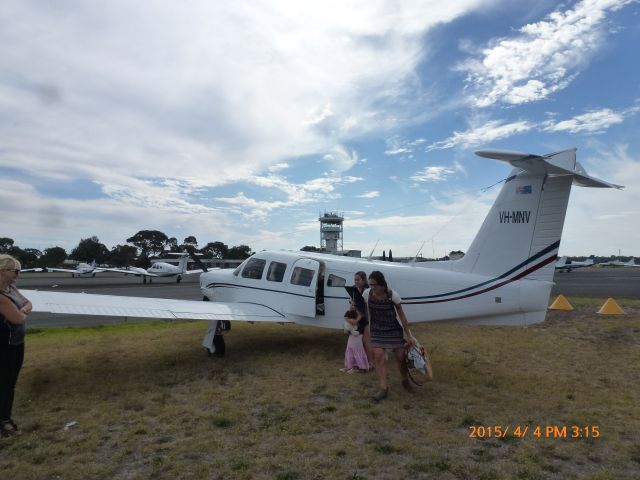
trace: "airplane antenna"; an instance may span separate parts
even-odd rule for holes
[[[416,253],[415,255],[410,262],[411,263],[415,263],[417,260],[418,255],[420,254],[426,242],[426,241],[427,240],[423,241],[419,249]]]
[[[368,260],[371,260],[374,252],[379,242],[379,239],[378,239],[371,252],[368,257]]]
[[[203,272],[208,272],[208,270],[204,264],[197,258],[197,254],[193,246],[186,246],[186,251],[187,250],[188,254],[193,260],[199,268],[203,270]]]

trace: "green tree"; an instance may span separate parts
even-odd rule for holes
[[[108,261],[113,265],[119,267],[126,267],[131,266],[136,258],[137,254],[137,248],[133,246],[129,245],[118,245],[113,247],[108,257]]]
[[[151,262],[148,256],[145,252],[142,252],[138,257],[135,263],[135,266],[138,267],[142,268],[147,269],[151,266]]]
[[[64,261],[68,257],[66,251],[61,247],[53,247],[45,249],[43,255],[39,259],[39,267],[56,267],[62,265]]]
[[[6,237],[0,237],[0,253],[8,253],[9,249],[11,249],[12,248],[14,244],[14,240],[10,238]]]
[[[220,259],[227,258],[228,251],[229,249],[227,245],[221,242],[217,241],[215,242],[210,242],[204,247],[200,251],[205,257],[209,259],[214,258]]]
[[[38,262],[38,258],[41,254],[40,250],[34,249],[22,249],[16,246],[12,246],[14,247],[9,248],[6,253],[12,256],[18,260],[21,264],[21,268],[31,268],[36,266]]]
[[[180,247],[179,247],[177,239],[174,237],[170,237],[172,238],[169,238],[166,244],[166,248],[168,248],[169,252],[175,252],[173,253],[179,252],[181,251]]]
[[[105,245],[100,242],[98,236],[92,236],[92,237],[80,240],[78,246],[73,249],[70,255],[70,258],[79,261],[88,263],[95,260],[97,264],[104,262],[109,254],[109,251]]]
[[[188,236],[184,239],[183,244],[187,244],[192,246],[195,248],[197,248],[198,244],[197,240],[195,236]]]
[[[252,254],[250,247],[246,245],[240,245],[238,246],[234,246],[228,249],[227,254],[225,258],[230,259],[245,259],[251,256]]]
[[[134,245],[139,249],[140,253],[148,257],[150,255],[160,255],[164,250],[165,245],[167,245],[169,238],[162,232],[155,230],[141,230],[131,237],[127,239],[127,243],[130,243]]]

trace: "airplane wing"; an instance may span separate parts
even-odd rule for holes
[[[28,290],[21,290],[22,294],[32,302],[34,312],[41,312],[94,315],[136,317],[147,318],[213,320],[236,320],[290,323],[291,321],[276,311],[263,305],[250,303],[229,303],[162,299],[156,298],[134,297]]]
[[[182,274],[194,274],[198,273],[199,274],[204,272],[204,270],[200,269],[195,269],[193,270],[187,270]]]
[[[76,269],[69,269],[55,268],[47,267],[47,271],[50,272],[64,272],[78,274],[82,274],[82,272],[80,272]],[[84,273],[84,274],[97,273],[104,271],[104,269],[100,268],[95,268],[95,269],[89,272]]]
[[[41,272],[44,270],[41,268],[32,268],[28,269],[21,269],[21,272]]]
[[[158,275],[151,273],[150,273],[143,271],[136,271],[124,269],[111,268],[107,267],[101,267],[103,271],[122,273],[128,275],[144,276],[151,277],[158,277]]]

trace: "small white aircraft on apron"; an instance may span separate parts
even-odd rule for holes
[[[234,320],[291,323],[341,329],[350,298],[345,287],[351,284],[355,272],[379,270],[402,299],[403,308],[412,323],[451,320],[472,324],[526,325],[543,321],[546,314],[567,206],[572,184],[589,187],[623,188],[589,176],[576,159],[576,148],[542,156],[510,151],[478,151],[477,155],[510,163],[513,168],[464,258],[452,261],[403,264],[304,252],[263,251],[252,256],[234,270],[218,270],[202,273],[200,277],[201,290],[206,302],[82,294],[22,291],[33,303],[33,310],[60,313],[186,319],[206,319],[211,321],[203,344],[212,352],[214,336],[224,321]]]

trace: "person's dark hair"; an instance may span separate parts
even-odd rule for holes
[[[355,273],[355,276],[358,276],[362,280],[364,284],[364,289],[369,288],[367,277],[365,272],[363,271],[359,271]]]
[[[370,275],[369,274],[369,279],[370,279],[374,280],[377,284],[383,286],[385,290],[385,292],[388,292],[388,288],[386,280],[382,272],[378,271],[372,271]]]

